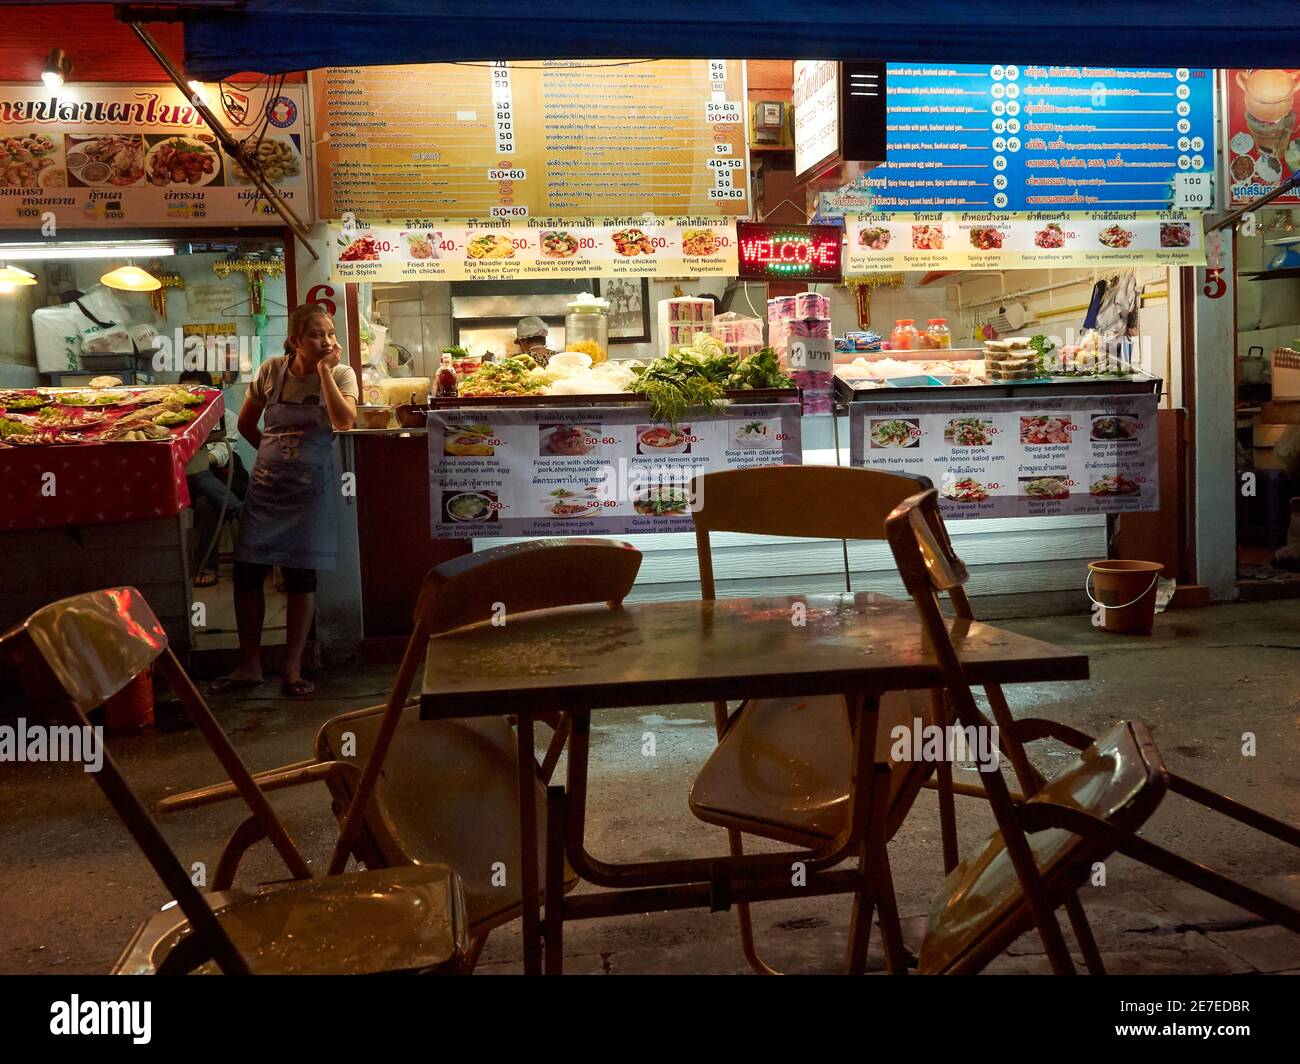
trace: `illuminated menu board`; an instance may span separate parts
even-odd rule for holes
[[[787,225],[737,222],[738,277],[743,280],[778,280],[838,283],[842,277],[842,244],[844,231],[837,226]]]
[[[1213,173],[1215,156],[1213,71],[1202,69],[1124,69],[1093,67],[1014,65],[921,65],[892,63],[887,66],[887,161],[864,177],[876,211],[925,211],[1164,210],[1175,206],[1174,186],[1176,174]]]
[[[508,62],[329,68],[311,75],[317,129],[316,175],[319,215],[340,220],[349,212],[361,219],[485,218],[514,219],[538,217],[591,218],[647,212],[662,216],[709,215],[731,216],[748,214],[749,179],[744,62],[731,60],[562,61]]]

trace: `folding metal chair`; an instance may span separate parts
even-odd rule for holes
[[[235,792],[248,804],[257,832],[270,840],[294,880],[251,893],[228,891],[218,895],[201,893],[106,749],[100,770],[91,774],[180,908],[159,914],[138,931],[114,970],[123,973],[176,973],[202,969],[235,974],[354,974],[394,971],[455,971],[465,963],[467,926],[459,879],[446,865],[316,879],[195,686],[169,648],[163,628],[137,589],[124,587],[78,595],[49,605],[0,636],[0,665],[11,672],[29,709],[56,723],[91,728],[87,715],[155,663],[228,774]]]
[[[563,749],[569,724],[558,716],[549,722],[556,729],[541,764],[520,764],[512,722],[504,716],[442,721],[422,720],[410,693],[433,636],[467,625],[540,609],[605,602],[615,606],[632,589],[642,555],[628,544],[604,539],[546,539],[488,549],[449,561],[429,572],[418,599],[414,627],[386,704],[355,710],[327,720],[317,732],[313,759],[255,774],[254,783],[266,792],[323,780],[331,794],[333,811],[343,825],[329,870],[340,872],[351,855],[371,869],[446,863],[461,872],[470,936],[469,967],[476,963],[489,931],[521,915],[524,854],[521,850],[518,806],[522,787],[534,788],[538,811],[545,809],[545,786]],[[234,798],[230,781],[164,799],[158,808],[165,813]],[[215,885],[231,883],[241,853],[261,837],[252,827],[242,838],[233,839]],[[546,845],[546,818],[540,815],[533,861]],[[564,890],[576,885],[576,877],[565,868]]]
[[[980,772],[982,788],[971,792],[988,799],[999,827],[984,846],[951,871],[933,900],[919,967],[924,973],[976,973],[1024,932],[1037,927],[1054,973],[1071,975],[1075,970],[1054,912],[1065,905],[1088,970],[1099,975],[1105,971],[1076,891],[1096,863],[1117,852],[1156,868],[1293,931],[1300,932],[1300,911],[1139,837],[1137,833],[1170,789],[1294,846],[1300,846],[1300,830],[1168,773],[1145,725],[1122,721],[1095,740],[1065,726],[1039,719],[1014,721],[1000,688],[985,687],[1001,741],[1023,790],[1023,800],[1011,794],[999,768]],[[963,587],[968,574],[950,543],[933,489],[902,501],[885,521],[886,536],[944,674],[958,723],[967,728],[987,728],[993,724],[978,709],[952,637],[974,618]],[[1082,752],[1048,783],[1029,763],[1023,744],[1041,738],[1057,738]],[[957,616],[950,626],[940,610],[938,595],[948,593]]]
[[[732,854],[743,853],[742,832],[807,848],[824,845],[838,837],[850,815],[852,739],[846,702],[842,697],[750,699],[732,713],[724,702],[714,704],[718,746],[696,777],[689,799],[691,811],[702,821],[727,828]],[[706,474],[696,484],[703,506],[694,514],[702,598],[717,598],[709,538],[711,532],[736,532],[782,537],[883,540],[885,516],[902,500],[928,484],[929,480],[862,469],[825,466],[774,466]],[[931,721],[936,701],[922,692],[891,692],[881,698],[876,750],[887,758],[894,726]],[[888,803],[888,837],[897,830],[920,789],[937,766],[919,761],[893,766]],[[761,974],[779,974],[756,953],[749,905],[736,905],[743,949],[752,968]],[[938,766],[945,824],[951,812],[951,792],[945,789],[949,765]]]

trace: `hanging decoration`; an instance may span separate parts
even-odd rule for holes
[[[871,325],[870,297],[872,289],[879,287],[888,287],[897,288],[903,285],[905,276],[901,273],[887,273],[845,280],[844,284],[854,292],[859,326],[863,330],[869,329]]]

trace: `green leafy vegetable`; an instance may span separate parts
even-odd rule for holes
[[[716,409],[723,400],[726,391],[790,387],[793,383],[781,370],[776,354],[770,347],[745,360],[733,354],[699,354],[695,348],[677,348],[637,372],[639,376],[627,389],[645,395],[650,402],[654,418],[674,425],[692,408]]]

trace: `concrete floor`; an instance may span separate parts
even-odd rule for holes
[[[1180,611],[1160,616],[1153,638],[1115,637],[1091,628],[1085,615],[1004,621],[1006,627],[1088,652],[1094,677],[1086,683],[1038,685],[1009,690],[1016,714],[1054,717],[1094,735],[1124,716],[1150,723],[1170,768],[1294,823],[1300,822],[1300,605],[1286,601]],[[90,780],[73,765],[4,764],[0,827],[0,971],[7,973],[100,973],[108,970],[138,922],[166,901],[165,893]],[[685,803],[691,780],[714,744],[709,706],[684,706],[602,712],[593,727],[590,851],[611,861],[724,852],[724,833],[694,820]],[[1110,971],[1120,973],[1234,973],[1300,971],[1300,939],[1124,858],[1108,861],[1106,887],[1086,888],[1083,897]],[[577,923],[566,928],[566,970],[573,973],[739,973],[747,970],[736,939],[734,915],[682,912]],[[213,705],[251,768],[263,769],[306,757],[318,723],[337,711],[382,700],[391,669],[324,673],[311,700],[281,701],[273,685]],[[1300,853],[1171,795],[1144,834],[1264,890],[1300,905]],[[849,915],[847,898],[765,903],[754,910],[760,945],[771,963],[790,972],[835,972],[843,960]],[[220,778],[214,759],[192,728],[165,722],[152,733],[109,740],[125,771],[145,800]],[[935,796],[925,791],[889,849],[909,946],[917,950],[930,897],[942,877]],[[223,840],[243,815],[233,803],[168,818],[163,826],[182,860],[214,866]],[[335,828],[321,788],[279,793],[273,801],[316,866],[327,859]],[[519,971],[518,923],[492,933],[478,971],[484,974]],[[998,972],[1046,972],[1037,939],[1026,935],[988,970]],[[993,822],[984,804],[967,800],[958,806],[963,853],[987,836]],[[284,875],[261,848],[249,856],[242,882]],[[1049,747],[1034,756],[1049,776],[1067,755]],[[657,757],[641,756],[643,732],[656,735]],[[1242,757],[1242,735],[1256,736],[1256,756]],[[878,934],[873,938],[871,966],[881,967]]]

